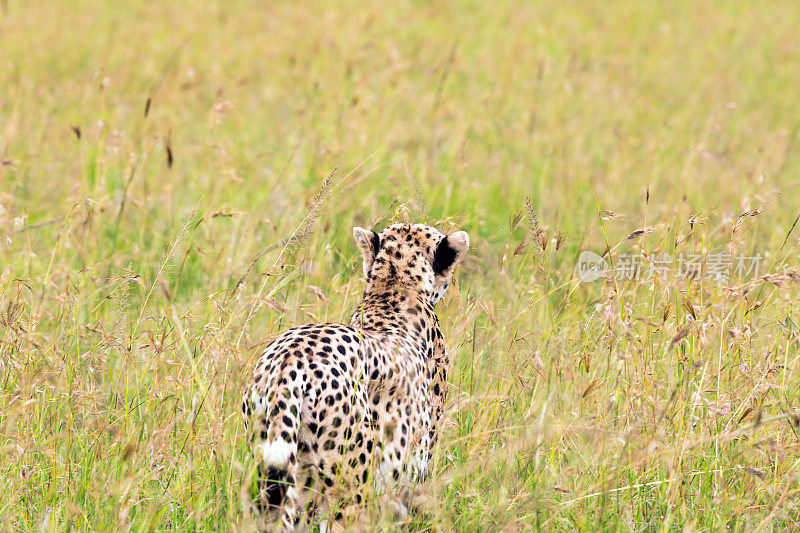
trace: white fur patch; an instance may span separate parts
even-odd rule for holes
[[[280,438],[270,442],[264,442],[258,445],[261,449],[263,461],[268,465],[274,466],[280,468],[284,468],[287,466],[292,450],[290,445]]]
[[[381,462],[378,467],[376,478],[379,490],[382,491],[392,487],[395,483],[391,472],[396,469],[402,473],[404,461],[407,454],[403,451],[400,460],[396,459],[394,454],[395,448],[393,443],[384,449]]]
[[[410,460],[410,465],[413,470],[415,476],[420,477],[424,474],[427,469],[428,459],[428,455],[427,451],[421,452],[418,451],[417,453],[413,454]]]
[[[257,394],[256,390],[252,390],[250,395],[251,403],[253,407],[253,413],[256,417],[260,416],[264,414],[266,409],[266,398],[262,395]]]

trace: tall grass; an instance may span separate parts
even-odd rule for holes
[[[800,7],[791,3],[581,2],[283,3],[64,2],[47,4],[0,1],[0,527],[4,530],[230,530],[252,526],[241,505],[249,457],[239,413],[240,392],[260,351],[283,327],[309,321],[344,321],[359,302],[362,281],[350,227],[414,220],[469,232],[474,248],[438,311],[453,364],[448,418],[429,480],[419,488],[408,526],[416,530],[791,530],[800,526],[800,396],[797,272],[800,156],[798,151]],[[669,274],[644,283],[611,278],[581,284],[572,267],[586,248],[602,254],[617,268],[623,254],[702,256],[707,273],[713,253],[763,257],[759,274],[717,280]],[[402,527],[379,508],[368,519],[388,529]]]

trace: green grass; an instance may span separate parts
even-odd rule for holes
[[[420,487],[410,525],[414,530],[551,531],[793,530],[800,526],[799,348],[796,267],[800,230],[790,231],[800,211],[798,121],[800,4],[785,2],[438,2],[112,2],[32,2],[0,1],[0,497],[0,530],[229,530],[251,526],[242,506],[249,458],[239,413],[240,394],[261,349],[280,329],[306,321],[345,320],[358,302],[363,281],[350,227],[416,221],[469,231],[473,249],[438,311],[453,364],[448,418],[429,482]],[[760,273],[783,274],[768,280],[692,281],[671,275],[654,283],[578,282],[572,268],[581,250],[610,248],[615,258],[624,252],[766,254]],[[400,527],[377,509],[371,517],[389,529]],[[629,233],[648,225],[655,231],[627,241]],[[756,218],[738,216],[763,204],[768,208]],[[534,239],[534,217],[546,236]],[[606,209],[624,217],[598,217]]]

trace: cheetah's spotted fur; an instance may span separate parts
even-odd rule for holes
[[[323,516],[334,501],[358,505],[371,487],[388,494],[416,481],[426,470],[446,398],[446,383],[449,364],[434,308],[452,278],[454,268],[467,251],[470,242],[465,231],[445,235],[434,228],[419,224],[395,224],[378,233],[357,227],[352,231],[363,256],[363,268],[367,281],[362,303],[347,324],[309,324],[291,328],[278,337],[265,351],[255,367],[254,382],[245,392],[242,409],[251,434],[258,467],[258,490],[254,500],[259,529],[292,529],[304,519]],[[402,513],[403,503],[395,503]]]

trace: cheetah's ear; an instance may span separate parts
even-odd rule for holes
[[[376,232],[359,227],[353,227],[353,233],[354,239],[362,254],[363,260],[363,267],[364,275],[368,276],[380,245],[380,241]]]
[[[463,257],[466,253],[469,247],[469,238],[467,233],[463,231],[459,231],[445,237],[440,242],[434,254],[433,267],[434,271],[437,275],[446,276],[452,275],[453,268]]]

